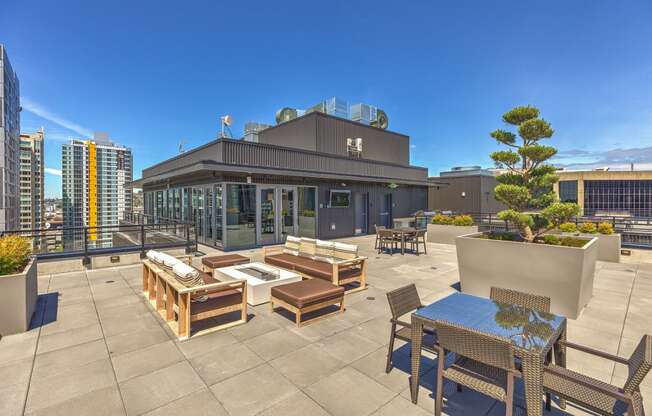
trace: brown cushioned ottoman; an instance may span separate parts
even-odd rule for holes
[[[295,313],[297,326],[302,326],[328,316],[339,313],[344,311],[343,301],[345,289],[320,279],[312,279],[276,286],[271,289],[271,294],[270,303],[272,311],[277,307],[281,307],[291,312]],[[321,315],[306,321],[301,322],[301,316],[306,313],[332,306],[339,304],[339,309],[333,312]]]
[[[213,274],[214,269],[232,266],[242,264],[249,263],[249,258],[238,254],[229,254],[229,255],[202,257],[202,263],[203,271],[207,273]]]

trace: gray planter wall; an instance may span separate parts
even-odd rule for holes
[[[551,312],[574,319],[578,317],[584,307],[592,297],[595,267],[598,251],[597,239],[588,240],[584,247],[578,248],[483,239],[477,238],[480,233],[457,237],[456,242],[461,286],[462,292],[489,298],[491,286],[516,290],[551,297]]]
[[[611,262],[620,262],[621,235],[616,233],[608,235],[598,234],[561,233],[564,235],[573,236],[578,236],[586,238],[597,238],[598,251],[597,260]]]
[[[444,244],[455,244],[455,238],[459,236],[478,232],[478,226],[458,226],[450,225],[428,224],[427,229],[427,240],[428,242]]]
[[[28,331],[32,317],[36,307],[38,293],[37,288],[37,263],[35,259],[32,259],[25,268],[22,273],[0,276],[0,334],[1,336]]]

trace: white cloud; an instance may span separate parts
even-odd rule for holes
[[[647,147],[633,148],[620,148],[603,151],[590,151],[579,149],[573,149],[559,152],[553,161],[556,166],[563,167],[570,169],[593,169],[603,167],[609,167],[613,169],[630,169],[632,163],[636,170],[646,170],[652,168],[652,146]]]
[[[44,168],[44,170],[45,173],[50,174],[56,176],[62,176],[62,170],[53,168],[49,168],[48,167]]]
[[[92,136],[92,131],[76,123],[70,121],[54,113],[25,97],[21,97],[21,105],[23,109],[32,113],[42,118],[67,129],[87,138]]]

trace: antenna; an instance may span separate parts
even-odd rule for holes
[[[180,154],[185,152],[184,145],[188,142],[184,139],[181,139],[178,144],[178,151]]]
[[[232,116],[227,114],[228,115],[225,115],[220,117],[221,123],[221,129],[220,138],[225,138],[225,128],[229,130],[229,134],[230,132],[229,126],[232,124],[233,120]]]

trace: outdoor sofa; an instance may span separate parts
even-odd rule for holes
[[[179,259],[164,253],[151,251],[147,253],[147,259],[143,260],[143,290],[146,297],[181,341],[192,336],[227,328],[247,322],[247,298],[246,281],[235,281],[221,282],[215,279],[210,275],[191,266],[190,257]],[[191,325],[195,322],[238,312],[240,319],[209,327],[200,331],[191,332]]]
[[[357,282],[358,286],[346,291],[349,293],[366,289],[366,270],[367,266],[366,257],[358,256],[358,246],[348,244],[288,236],[284,245],[264,247],[264,261],[268,264],[294,271],[309,279],[320,279],[328,281],[337,286],[346,286]]]

